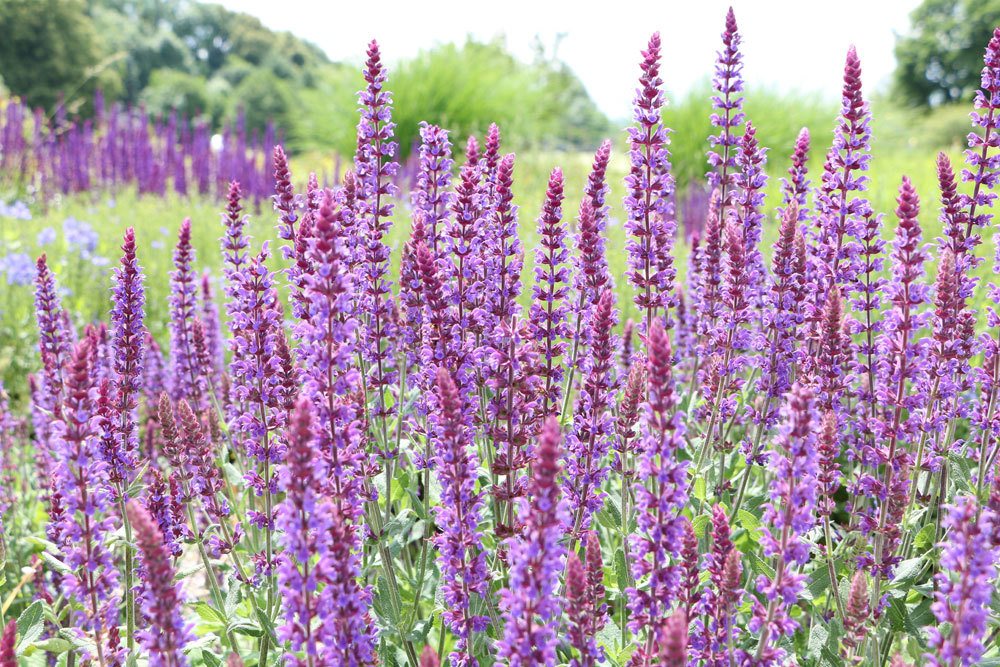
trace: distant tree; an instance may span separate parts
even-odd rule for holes
[[[166,116],[173,110],[189,118],[204,114],[211,114],[210,99],[205,80],[202,76],[174,70],[163,69],[153,72],[149,84],[141,93],[140,100],[152,114]]]
[[[263,130],[268,122],[273,122],[279,127],[288,127],[288,116],[293,106],[293,100],[286,84],[267,69],[256,69],[235,86],[228,98],[227,120],[233,121],[242,110],[248,131]]]
[[[114,56],[107,53],[82,0],[0,0],[0,74],[12,93],[21,96],[30,104],[52,109],[61,96],[70,109],[89,102],[95,90],[101,87],[112,100],[119,94],[121,84],[117,73],[113,68]]]
[[[911,104],[927,106],[967,100],[979,86],[983,52],[996,26],[1000,25],[1000,0],[925,0],[911,15],[911,33],[897,39],[895,50],[897,65],[895,76],[895,86],[902,98]]]

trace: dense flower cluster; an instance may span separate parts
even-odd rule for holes
[[[979,268],[994,223],[995,187],[1000,177],[1000,28],[989,43],[964,170],[937,158],[941,235],[930,244],[929,196],[905,176],[899,187],[892,240],[868,180],[871,117],[854,48],[847,53],[842,106],[820,177],[807,171],[816,128],[798,134],[784,179],[769,203],[767,136],[743,113],[742,38],[730,9],[715,70],[707,182],[678,195],[671,173],[658,33],[643,50],[618,231],[611,196],[616,164],[610,139],[598,146],[588,173],[551,169],[535,226],[520,224],[515,162],[495,124],[457,155],[443,126],[422,123],[408,200],[400,197],[390,82],[377,42],[368,46],[353,168],[332,185],[311,173],[300,188],[282,147],[269,154],[276,247],[249,235],[262,155],[219,155],[243,181],[218,182],[200,147],[168,162],[173,187],[224,194],[218,276],[198,266],[199,221],[180,221],[166,313],[153,313],[143,238],[129,227],[113,274],[108,322],[74,311],[45,254],[29,267],[4,264],[8,280],[34,280],[39,352],[25,419],[0,395],[0,546],[3,616],[18,613],[0,637],[0,667],[27,661],[90,665],[364,667],[383,665],[478,667],[767,667],[796,664],[901,665],[906,656],[944,667],[998,660],[996,604],[1000,541],[1000,287]],[[73,219],[62,229],[74,258],[96,258],[97,228]],[[109,182],[147,182],[115,149],[106,165],[133,171]],[[674,262],[687,251],[684,281]],[[687,233],[677,237],[676,203]]]

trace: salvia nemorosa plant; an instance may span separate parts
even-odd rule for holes
[[[444,118],[422,124],[409,193],[401,193],[388,73],[376,42],[367,47],[354,165],[332,186],[313,173],[298,183],[283,147],[264,152],[234,130],[214,153],[206,129],[174,117],[153,126],[138,113],[104,109],[94,126],[60,125],[56,133],[12,103],[0,122],[0,169],[25,172],[43,195],[134,183],[144,193],[214,194],[223,200],[218,276],[199,267],[200,219],[180,221],[170,275],[146,275],[153,262],[141,223],[125,231],[112,279],[106,318],[74,311],[74,289],[44,254],[33,266],[39,351],[24,418],[0,391],[0,558],[7,560],[0,609],[0,664],[310,667],[567,666],[976,665],[998,660],[997,576],[1000,565],[1000,286],[984,272],[1000,168],[1000,28],[989,42],[964,166],[938,156],[936,194],[903,177],[894,210],[878,210],[880,183],[869,182],[872,122],[856,50],[847,51],[841,109],[828,136],[816,127],[801,130],[789,157],[771,152],[744,109],[743,36],[729,11],[715,68],[707,175],[693,203],[676,194],[670,163],[662,45],[656,33],[643,49],[623,180],[609,139],[596,148],[588,175],[552,168],[534,225],[519,216],[521,172],[495,124],[454,153]],[[273,201],[273,242],[250,237],[251,203]],[[168,313],[156,313],[145,291],[154,279],[169,285]],[[821,169],[811,169],[810,149],[829,144]],[[768,178],[785,175],[769,202]]]

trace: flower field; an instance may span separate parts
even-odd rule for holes
[[[516,155],[505,148],[499,126],[461,141],[427,118],[414,158],[402,161],[394,137],[392,80],[374,40],[368,46],[353,162],[306,176],[286,154],[275,129],[249,138],[237,123],[214,148],[208,129],[98,103],[96,120],[46,135],[42,118],[11,101],[0,119],[0,180],[30,188],[37,200],[0,209],[3,275],[0,422],[0,665],[117,666],[679,666],[1000,665],[1000,249],[994,241],[996,187],[1000,179],[1000,26],[987,45],[966,149],[904,162],[907,175],[891,181],[873,170],[872,115],[856,50],[847,50],[840,108],[832,134],[804,128],[785,156],[768,150],[744,105],[742,36],[730,9],[715,64],[706,178],[682,190],[673,177],[659,33],[643,47],[625,152],[608,139],[583,161],[573,154]],[[532,203],[520,188],[523,174],[546,183]],[[115,220],[105,227],[85,221],[98,207]]]

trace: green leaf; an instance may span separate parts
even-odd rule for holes
[[[212,653],[206,650],[203,650],[201,655],[203,661],[207,667],[221,667],[222,663],[221,660]]]
[[[32,644],[34,648],[54,655],[58,655],[67,652],[73,648],[73,644],[64,639],[56,637],[52,637]]]
[[[614,555],[614,568],[617,580],[619,592],[624,592],[629,586],[630,579],[624,552],[620,547]]]
[[[271,620],[264,609],[258,606],[256,609],[256,616],[262,628],[269,636],[273,644],[277,646],[276,630]]]
[[[44,603],[40,600],[36,600],[20,614],[16,622],[17,632],[19,639],[17,644],[16,653],[19,655],[29,646],[33,644],[41,635],[43,631],[44,623],[43,613],[44,609]]]
[[[914,544],[915,548],[922,551],[934,546],[933,541],[935,533],[935,527],[933,523],[927,523],[917,534],[914,538]]]
[[[389,620],[389,624],[394,627],[398,625],[399,619],[392,601],[387,580],[385,577],[379,577],[377,584],[380,615]]]
[[[696,536],[700,539],[704,538],[707,532],[707,528],[710,521],[710,517],[703,514],[696,517],[692,520],[692,528],[694,529]]]
[[[924,567],[924,559],[920,557],[904,560],[898,564],[892,584],[892,588],[909,589],[917,579]]]
[[[227,622],[225,615],[221,612],[205,602],[196,602],[193,606],[195,612],[201,619],[214,624],[225,626]]]
[[[145,461],[135,473],[133,478],[134,480],[127,490],[127,498],[137,498],[141,496],[141,492],[145,487],[144,479],[146,471],[149,465],[149,461]]]

